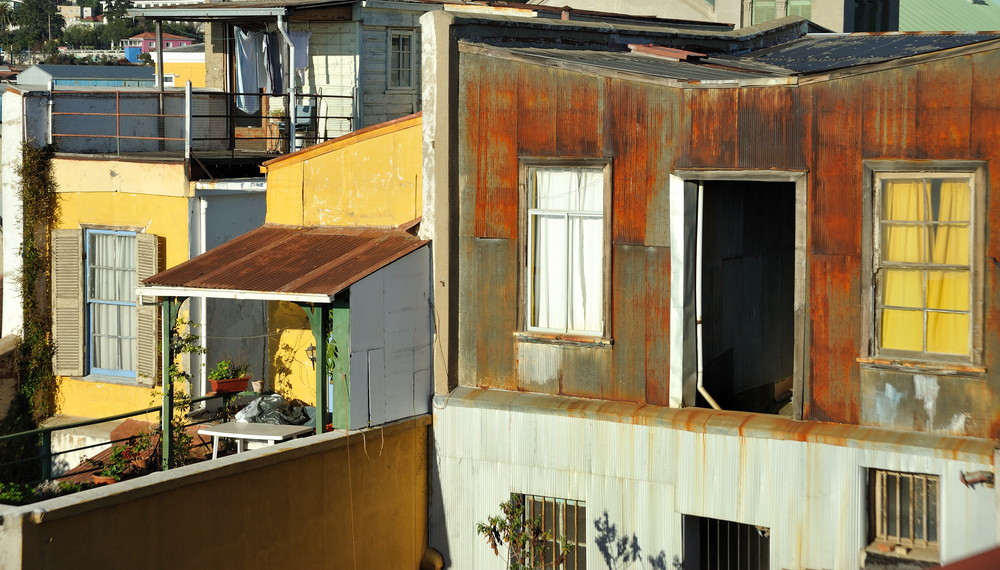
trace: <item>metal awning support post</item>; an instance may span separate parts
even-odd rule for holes
[[[293,152],[297,150],[295,146],[295,127],[297,123],[295,71],[294,63],[295,61],[295,47],[288,33],[287,26],[287,22],[282,15],[277,15],[277,28],[288,48],[288,55],[289,67],[288,80],[286,88],[288,96],[288,109],[286,109],[286,134],[289,138],[289,152]]]
[[[316,396],[315,434],[323,434],[326,416],[327,401],[326,379],[327,375],[326,362],[327,340],[329,328],[329,305],[299,304],[307,314],[310,323],[314,339],[315,352]]]
[[[172,429],[174,388],[170,373],[170,369],[174,356],[171,349],[171,337],[183,299],[174,297],[163,299],[161,306],[161,362],[162,396],[161,419],[162,467],[164,471],[169,470],[173,462]]]

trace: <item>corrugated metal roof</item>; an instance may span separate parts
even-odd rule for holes
[[[677,61],[667,58],[632,52],[567,49],[563,47],[516,47],[500,48],[464,42],[465,50],[493,53],[497,50],[530,59],[549,60],[557,65],[567,64],[686,81],[731,81],[759,78],[801,75],[882,62],[999,39],[1000,33],[889,33],[885,34],[823,34],[811,35],[782,44],[740,55],[715,54],[695,61]]]
[[[899,0],[899,21],[898,30],[903,31],[919,31],[946,30],[957,31],[1000,30],[1000,4],[992,0]]]
[[[881,34],[811,35],[783,44],[763,49],[744,55],[739,59],[751,59],[755,61],[789,69],[799,73],[812,73],[875,63],[993,40],[1000,38],[999,33],[963,33],[959,34],[937,33],[887,33]]]
[[[306,227],[265,225],[183,263],[146,279],[142,282],[148,286],[291,294],[312,294],[332,296],[366,276],[428,243],[397,228],[365,227]]]
[[[683,81],[723,81],[787,75],[787,71],[749,60],[741,60],[737,58],[727,58],[707,57],[696,63],[682,62],[648,55],[625,52],[615,52],[553,48],[527,47],[523,48],[508,48],[509,52],[524,56],[578,64],[615,71],[628,72]]]

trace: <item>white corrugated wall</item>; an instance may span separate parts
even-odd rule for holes
[[[940,538],[942,562],[958,559],[997,545],[997,496],[992,488],[968,489],[959,482],[959,471],[993,469],[991,464],[950,459],[909,447],[834,445],[798,441],[747,437],[571,417],[566,412],[540,413],[536,410],[501,409],[439,398],[434,408],[434,484],[443,490],[431,500],[442,503],[432,510],[430,545],[442,551],[453,568],[503,568],[504,564],[475,532],[475,524],[499,512],[498,505],[517,492],[586,501],[588,521],[588,568],[607,567],[597,546],[594,521],[605,513],[620,535],[635,536],[646,557],[665,553],[668,564],[682,559],[682,515],[695,515],[770,527],[772,568],[858,568],[860,554],[867,541],[866,469],[878,468],[940,475]]]

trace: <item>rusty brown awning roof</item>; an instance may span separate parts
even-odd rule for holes
[[[400,229],[384,227],[312,227],[265,225],[219,246],[203,254],[144,280],[139,288],[141,295],[173,297],[194,297],[329,302],[339,292],[367,276],[428,243]]]

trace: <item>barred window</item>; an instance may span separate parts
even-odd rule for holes
[[[906,473],[883,470],[874,470],[872,474],[872,505],[874,524],[874,542],[907,548],[916,548],[934,550],[938,549],[938,517],[939,477],[934,475]]]
[[[554,563],[561,554],[563,541],[570,547],[563,564],[557,567],[569,570],[582,570],[586,568],[586,507],[583,501],[571,500],[531,495],[523,495],[525,519],[539,519],[543,531],[550,533],[550,537],[542,554],[545,567],[556,567]]]

